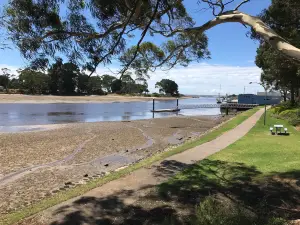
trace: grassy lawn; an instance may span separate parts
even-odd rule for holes
[[[292,220],[300,218],[300,133],[285,121],[267,116],[267,125],[263,126],[263,117],[247,135],[235,143],[182,172],[167,182],[158,186],[157,193],[160,198],[167,202],[176,202],[176,204],[187,207],[188,206],[193,209],[202,202],[210,196],[229,200],[253,213],[258,221],[244,224],[268,224],[268,218],[279,217]],[[290,136],[272,136],[269,131],[270,126],[276,124],[282,124],[289,129]],[[195,210],[193,214],[198,214]]]
[[[165,152],[155,155],[129,167],[120,171],[112,173],[106,177],[91,181],[85,185],[78,186],[74,188],[64,191],[62,191],[50,197],[43,200],[38,203],[18,211],[7,214],[0,217],[0,224],[12,224],[23,219],[39,212],[52,206],[60,203],[69,199],[80,195],[92,189],[102,185],[108,182],[126,175],[133,171],[143,167],[148,166],[155,162],[166,158],[175,154],[179,153],[196,146],[212,140],[219,136],[225,132],[235,127],[240,124],[250,116],[259,110],[259,107],[251,110],[244,112],[238,115],[234,118],[211,132],[203,136],[198,140],[191,141]]]
[[[300,133],[295,128],[291,126],[285,121],[268,116],[266,126],[264,126],[262,118],[250,132],[243,138],[230,146],[226,149],[210,157],[211,160],[219,160],[229,162],[242,163],[247,166],[252,166],[261,172],[263,176],[294,171],[300,169]],[[290,133],[290,136],[272,136],[269,131],[269,128],[275,124],[282,124],[287,127]]]

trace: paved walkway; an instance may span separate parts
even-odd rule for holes
[[[201,160],[225,148],[245,135],[256,123],[263,113],[265,109],[261,109],[241,124],[212,141],[203,144],[179,154],[170,157],[162,161],[155,163],[151,167],[139,169],[124,177],[110,182],[102,186],[88,192],[82,196],[75,198],[53,207],[43,212],[34,218],[36,224],[36,219],[40,222],[37,224],[50,224],[55,221],[53,224],[70,224],[63,221],[68,217],[73,216],[81,210],[82,210],[82,201],[80,205],[78,203],[82,199],[100,199],[111,198],[111,196],[118,197],[118,201],[122,201],[125,204],[132,204],[139,198],[145,195],[147,187],[152,187],[165,181],[182,169],[187,165],[189,165]],[[92,217],[91,212],[87,212]],[[84,203],[88,205],[88,201]],[[30,224],[27,220],[26,224]]]

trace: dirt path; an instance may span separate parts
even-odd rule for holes
[[[92,190],[81,196],[62,203],[46,210],[21,224],[51,224],[55,225],[78,224],[93,224],[95,223],[90,221],[101,221],[108,217],[112,218],[115,216],[111,214],[105,214],[106,211],[111,211],[110,206],[111,201],[117,201],[123,205],[128,205],[132,204],[147,194],[149,189],[167,180],[183,169],[187,166],[203,159],[225,148],[245,135],[256,123],[263,113],[264,109],[261,109],[241,124],[212,141],[203,144],[179,154],[173,156],[154,164],[150,167],[137,170],[130,174],[120,179],[108,183],[102,186]],[[97,202],[105,202],[107,205],[97,205],[98,209],[91,208],[88,206]],[[118,209],[112,209],[116,214]]]

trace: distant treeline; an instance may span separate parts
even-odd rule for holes
[[[89,76],[75,64],[71,62],[65,63],[60,59],[43,71],[30,67],[25,68],[18,71],[19,75],[17,76],[12,74],[9,69],[3,68],[0,77],[0,85],[5,92],[10,93],[32,94],[71,95],[104,95],[108,93],[142,95],[151,96],[149,93],[147,80],[143,77],[138,77],[133,80],[133,75],[129,72],[117,78],[117,77],[105,74],[100,76]],[[161,95],[169,95],[174,96],[178,95],[178,85],[173,81],[164,79],[157,83],[155,87],[159,88],[160,94],[155,93],[151,95],[157,97]]]

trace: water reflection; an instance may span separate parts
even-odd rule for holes
[[[13,126],[30,125],[53,124],[64,123],[85,122],[108,121],[114,121],[146,119],[164,117],[172,115],[216,115],[220,114],[220,109],[192,109],[186,110],[184,109],[179,112],[173,113],[154,113],[150,112],[153,106],[151,101],[144,102],[131,102],[123,103],[125,102],[103,103],[83,103],[65,104],[61,103],[57,104],[21,104],[17,103],[13,104],[0,104],[0,126]],[[181,104],[187,105],[198,104],[211,104],[215,103],[215,98],[200,98],[198,99],[185,99],[179,100],[179,109]],[[155,108],[157,109],[176,108],[176,100],[172,100],[170,101],[156,101]]]

